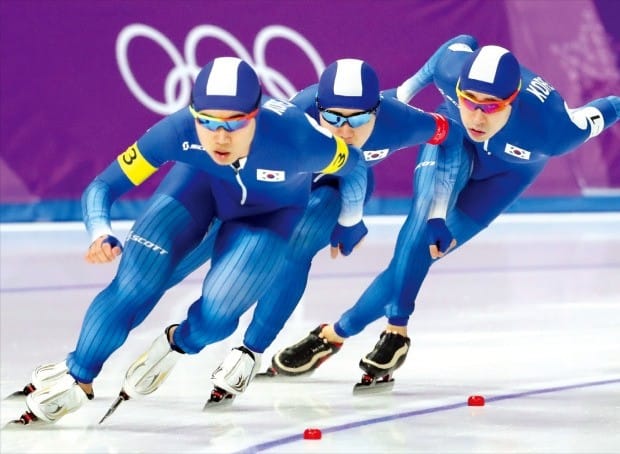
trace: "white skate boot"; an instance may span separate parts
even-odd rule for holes
[[[168,340],[168,330],[163,334],[154,340],[150,348],[137,359],[128,369],[124,380],[123,389],[129,397],[136,397],[150,394],[157,390],[169,375],[172,369],[181,355],[182,354],[172,349]]]
[[[54,383],[68,373],[68,368],[65,361],[60,363],[43,365],[36,368],[33,372],[31,378],[31,384],[37,389],[41,389]]]
[[[20,419],[13,422],[27,425],[34,421],[39,421],[45,423],[55,423],[66,414],[74,412],[82,406],[86,400],[94,399],[94,395],[85,393],[83,389],[78,385],[74,378],[65,372],[61,377],[57,378],[51,386],[37,389],[26,396],[26,403],[28,410]]]
[[[237,394],[243,393],[260,368],[261,358],[261,354],[255,353],[243,346],[232,349],[223,362],[216,368],[211,377],[214,385],[211,395],[204,408],[226,402],[231,403],[234,398]]]
[[[20,399],[38,389],[42,389],[50,386],[64,376],[68,371],[65,361],[55,364],[48,364],[37,367],[32,373],[30,382],[21,390],[14,392],[7,397],[7,399],[18,398]]]
[[[117,398],[113,403],[107,412],[99,422],[99,425],[114,412],[123,401],[150,394],[157,390],[169,375],[182,353],[173,349],[168,340],[168,332],[175,324],[165,329],[165,333],[156,338],[148,350],[141,355],[129,368],[126,373],[122,388]]]

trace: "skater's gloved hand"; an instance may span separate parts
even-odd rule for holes
[[[330,242],[331,245],[330,252],[332,258],[337,258],[340,252],[345,256],[350,255],[355,247],[357,247],[368,232],[363,220],[354,225],[345,227],[338,223],[334,228],[331,235]]]
[[[457,243],[449,229],[446,227],[445,219],[441,218],[432,218],[427,221],[427,231],[429,243],[429,249],[431,257],[435,259],[442,257],[455,247]]]
[[[90,246],[85,256],[85,260],[90,263],[107,263],[112,261],[122,253],[122,243],[115,237],[111,235],[102,235],[95,240]]]

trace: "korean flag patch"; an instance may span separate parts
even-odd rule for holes
[[[285,180],[285,171],[275,170],[262,169],[258,168],[257,171],[257,180],[261,181],[272,182],[281,182]]]
[[[389,149],[381,149],[379,150],[373,150],[363,151],[363,153],[365,161],[371,161],[378,160],[382,159],[386,157],[389,151]]]
[[[507,143],[505,147],[505,153],[523,160],[529,160],[530,158],[531,152],[527,150],[517,147],[509,143]]]

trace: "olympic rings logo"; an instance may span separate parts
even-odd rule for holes
[[[196,50],[201,39],[214,38],[224,43],[232,49],[238,57],[246,61],[255,68],[267,92],[277,98],[288,99],[298,91],[282,73],[268,66],[265,58],[266,48],[272,39],[286,39],[301,49],[310,61],[317,74],[317,80],[325,68],[324,62],[312,44],[303,36],[291,28],[280,25],[271,25],[264,28],[257,34],[254,43],[254,59],[237,38],[226,30],[214,25],[200,25],[189,31],[184,44],[184,56],[179,52],[167,37],[156,29],[144,24],[132,24],[125,27],[120,33],[116,42],[116,57],[120,72],[128,88],[138,101],[153,112],[164,115],[168,115],[184,107],[190,98],[192,84],[202,66],[196,62]],[[174,66],[165,79],[163,102],[152,97],[140,86],[131,70],[128,58],[128,49],[132,40],[139,37],[150,39],[160,46],[173,62]]]

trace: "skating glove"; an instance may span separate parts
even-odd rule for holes
[[[122,253],[123,247],[123,246],[121,242],[115,237],[111,235],[108,235],[102,242],[102,244],[109,244],[112,249],[115,247],[120,247]]]
[[[429,244],[436,245],[441,253],[445,253],[449,248],[454,238],[452,234],[446,225],[444,218],[432,218],[427,221],[428,230],[427,228]]]
[[[356,224],[346,227],[338,223],[334,228],[331,235],[330,242],[332,247],[338,247],[341,253],[346,256],[350,255],[355,247],[364,237],[369,232],[362,219]]]
[[[109,234],[104,233],[91,243],[84,257],[87,262],[92,263],[109,263],[122,253],[123,247],[121,242],[115,237]]]

